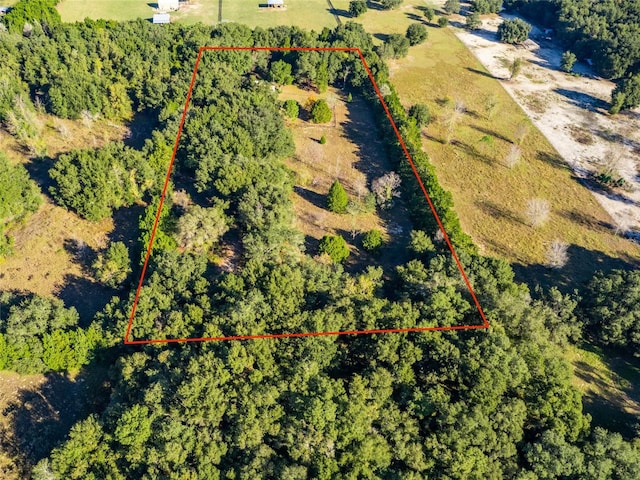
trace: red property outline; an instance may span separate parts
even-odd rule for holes
[[[386,333],[486,329],[490,326],[467,276],[428,193],[420,177],[412,158],[377,85],[373,75],[360,49],[344,47],[241,47],[219,46],[204,46],[199,49],[194,68],[169,166],[164,185],[136,293],[124,339],[124,344],[133,345],[157,343],[172,343],[210,341],[280,338]],[[453,326],[441,327],[423,327],[388,329],[293,333],[270,334],[256,335],[241,335],[216,337],[166,339],[136,340],[129,340],[135,314],[151,252],[159,220],[187,113],[201,58],[204,51],[336,51],[355,53],[359,56],[377,95],[384,109],[398,140],[434,216],[472,298],[483,321],[482,325]]]

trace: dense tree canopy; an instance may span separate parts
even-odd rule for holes
[[[511,44],[522,43],[527,39],[531,30],[531,25],[518,18],[511,20],[505,20],[498,28],[498,34],[500,41]]]

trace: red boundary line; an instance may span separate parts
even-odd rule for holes
[[[157,343],[169,343],[211,341],[261,339],[305,337],[390,333],[459,330],[486,329],[490,326],[476,295],[437,212],[405,143],[399,131],[362,52],[359,48],[338,47],[242,47],[220,46],[206,46],[199,49],[194,68],[171,158],[150,239],[135,296],[124,339],[124,344],[135,345]],[[448,247],[471,295],[474,303],[483,321],[483,325],[384,329],[320,332],[292,333],[191,338],[138,340],[129,341],[134,318],[159,221],[185,120],[203,51],[226,51],[337,51],[350,52],[358,54],[408,161],[441,231]]]

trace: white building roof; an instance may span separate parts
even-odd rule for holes
[[[170,15],[166,13],[161,13],[159,14],[154,14],[153,17],[152,22],[155,24],[166,24],[170,23]]]

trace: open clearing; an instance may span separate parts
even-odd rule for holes
[[[46,194],[49,183],[47,172],[51,165],[52,159],[31,159],[20,145],[4,131],[0,130],[0,147],[12,161],[23,163],[45,194],[43,205],[24,222],[9,229],[7,233],[14,238],[14,254],[2,261],[2,270],[0,274],[0,291],[14,290],[33,293],[45,296],[62,298],[67,306],[75,306],[86,322],[110,297],[113,292],[96,283],[86,269],[98,249],[104,248],[107,244],[109,234],[115,229],[112,218],[95,223],[83,219],[74,213],[54,204]],[[56,129],[50,116],[39,116],[42,126],[41,136],[47,147],[47,154],[53,158],[74,148],[98,147],[109,141],[122,139],[127,133],[127,128],[98,123],[88,127],[79,121],[55,120]],[[92,291],[91,295],[86,294],[87,290]]]
[[[640,246],[616,234],[614,222],[591,193],[578,179],[549,142],[536,128],[529,127],[521,143],[522,159],[512,170],[502,163],[513,142],[517,142],[520,128],[529,122],[526,114],[512,99],[497,80],[492,77],[454,34],[454,29],[427,25],[429,38],[424,44],[411,47],[406,58],[390,61],[391,79],[406,108],[415,103],[427,103],[434,121],[423,131],[423,144],[436,168],[440,183],[453,194],[455,209],[461,220],[463,229],[471,235],[483,253],[503,258],[514,264],[520,278],[548,285],[552,284],[568,290],[591,277],[596,270],[623,266],[640,260]],[[390,12],[369,11],[361,17],[365,27],[380,43],[387,33],[403,33],[413,21],[425,22],[421,10],[408,5]],[[525,213],[528,201],[534,197],[549,200],[552,209],[547,223],[537,229],[528,225]],[[546,268],[546,251],[556,237],[569,244],[569,264],[560,271]],[[446,105],[457,100],[465,104],[465,109],[451,134],[451,143],[445,142],[448,134],[447,118],[452,108]],[[498,107],[489,119],[485,104],[492,97],[496,99]],[[487,136],[490,141],[480,141]]]
[[[338,178],[352,200],[360,203],[367,193],[372,181],[391,170],[384,151],[384,143],[377,137],[373,114],[365,100],[356,95],[351,103],[346,103],[341,92],[333,88],[320,95],[292,86],[282,87],[281,100],[293,99],[304,106],[310,97],[326,99],[335,113],[330,123],[317,125],[299,118],[288,123],[293,132],[297,156],[286,163],[296,174],[296,186],[293,200],[296,217],[296,227],[306,235],[308,252],[314,255],[319,240],[325,235],[342,235],[349,244],[352,255],[346,263],[355,267],[379,262],[386,266],[394,266],[406,259],[406,248],[411,227],[406,210],[401,201],[396,201],[391,208],[374,213],[338,214],[327,211],[325,203],[326,196],[333,181]],[[390,246],[383,249],[378,259],[374,259],[361,248],[362,234],[372,229],[379,229]],[[327,141],[324,145],[320,144],[320,138],[324,135]]]

